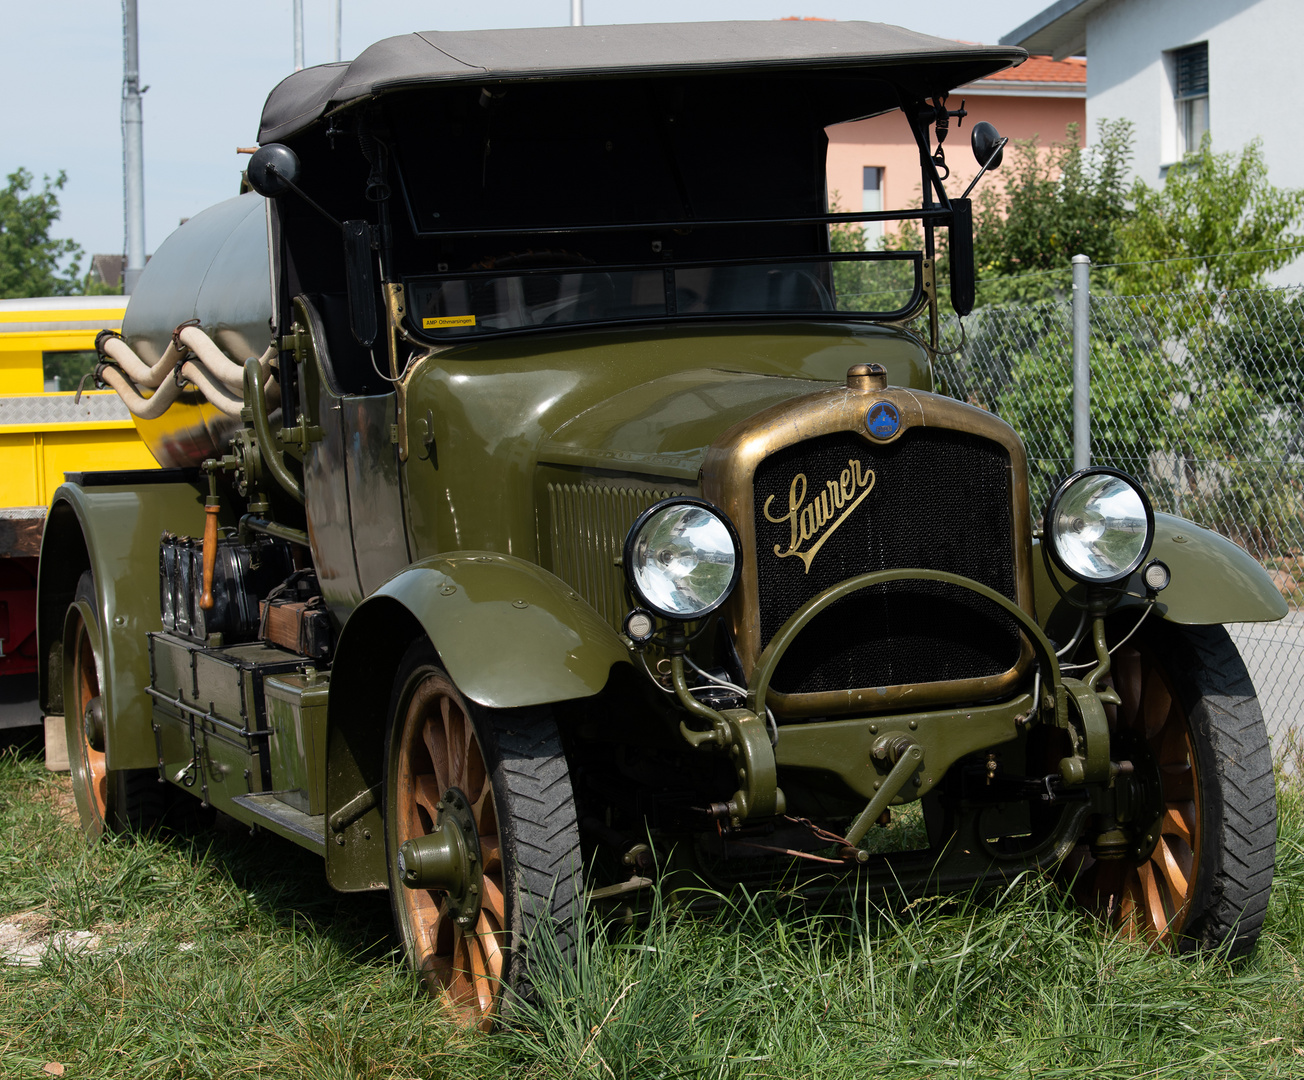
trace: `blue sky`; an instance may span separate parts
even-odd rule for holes
[[[147,250],[152,252],[183,218],[236,193],[243,160],[234,148],[254,143],[262,104],[270,88],[293,69],[292,0],[139,0],[141,78],[143,84]],[[5,176],[22,165],[38,176],[68,172],[55,235],[74,238],[89,253],[123,251],[121,97],[123,68],[121,4],[115,0],[3,0],[6,59],[0,71],[0,170]],[[585,21],[589,24],[774,18],[797,15],[890,22],[940,36],[993,43],[1048,5],[1046,0],[937,0],[913,4],[859,0],[584,0]],[[416,30],[521,27],[570,23],[570,0],[494,0],[457,4],[394,0],[343,0],[343,56],[348,59],[379,38]],[[305,0],[305,61],[309,65],[333,60],[334,32],[332,0]]]

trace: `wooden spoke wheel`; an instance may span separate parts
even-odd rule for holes
[[[459,1024],[487,1029],[511,993],[526,993],[525,956],[532,934],[550,932],[564,953],[569,949],[580,888],[578,829],[568,770],[554,721],[547,710],[494,711],[471,708],[437,662],[428,642],[410,649],[396,685],[386,783],[386,824],[392,906],[404,952],[431,995],[443,1001]],[[412,864],[404,865],[399,853],[441,837],[439,874],[411,885]]]
[[[100,662],[102,639],[97,617],[94,582],[89,571],[82,574],[64,620],[63,696],[65,728],[73,790],[82,830],[89,842],[99,841],[107,832],[147,828],[161,823],[170,800],[154,769],[108,769],[107,727]]]
[[[90,574],[83,574],[65,620],[64,637],[64,688],[65,727],[74,795],[83,832],[89,840],[97,840],[104,834],[110,815],[109,781],[104,744],[103,713],[98,660],[96,654],[99,646],[98,627],[94,620],[95,597]]]
[[[1131,770],[1115,780],[1116,821],[1095,820],[1070,862],[1079,898],[1123,935],[1180,948],[1221,946],[1230,939],[1232,954],[1247,952],[1257,938],[1267,904],[1275,839],[1275,790],[1266,730],[1241,658],[1222,627],[1178,627],[1165,624],[1148,628],[1115,652],[1109,679],[1121,703],[1105,706],[1111,734],[1111,760],[1131,763]]]

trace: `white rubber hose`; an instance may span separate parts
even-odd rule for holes
[[[202,330],[195,326],[186,326],[177,331],[176,338],[201,361],[209,373],[222,383],[228,389],[242,394],[244,372],[243,366],[233,363],[213,341]]]
[[[241,411],[244,405],[243,398],[234,395],[200,362],[193,360],[184,362],[180,370],[182,375],[196,385],[208,401],[226,415],[239,419]]]
[[[174,381],[165,383],[148,398],[144,398],[123,372],[111,366],[102,367],[99,378],[114,389],[132,414],[142,419],[154,419],[162,415],[181,393]]]
[[[153,389],[161,385],[163,381],[174,369],[181,355],[174,343],[170,342],[159,361],[152,366],[145,363],[121,337],[105,335],[102,345],[103,353],[116,362],[130,381],[138,387]]]
[[[100,378],[116,391],[133,414],[143,419],[158,418],[181,393],[174,379],[168,380],[182,355],[175,342],[170,342],[159,362],[147,365],[121,337],[106,336],[102,346],[104,353],[121,367],[121,372],[110,366],[103,367]],[[231,361],[201,329],[187,325],[178,332],[176,339],[197,358],[181,363],[180,374],[199,388],[205,398],[226,415],[238,418],[243,407],[243,369]],[[265,379],[264,389],[269,405],[273,407],[280,402],[280,386],[271,374],[271,361],[277,354],[272,344],[258,360]],[[141,389],[157,391],[148,398],[142,396]]]

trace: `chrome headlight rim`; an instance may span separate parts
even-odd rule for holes
[[[1073,473],[1060,483],[1051,494],[1044,512],[1042,541],[1054,565],[1075,582],[1089,586],[1109,586],[1126,582],[1146,561],[1152,548],[1155,535],[1155,522],[1153,508],[1147,495],[1137,479],[1124,471],[1106,466],[1092,466]],[[1060,551],[1054,526],[1055,516],[1064,497],[1073,487],[1088,477],[1104,475],[1120,480],[1129,486],[1138,497],[1145,516],[1145,537],[1137,555],[1123,570],[1109,577],[1088,577],[1071,567]]]
[[[741,577],[743,551],[738,532],[727,514],[714,504],[704,499],[688,496],[671,496],[650,506],[637,517],[627,534],[622,553],[622,564],[628,588],[639,605],[661,618],[677,622],[689,622],[698,620],[718,610],[733,594]],[[689,614],[669,610],[646,595],[640,588],[635,575],[634,556],[635,545],[644,526],[658,514],[677,506],[696,506],[708,512],[725,527],[734,551],[734,564],[730,580],[718,598],[708,606]]]

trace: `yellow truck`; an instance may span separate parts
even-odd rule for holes
[[[41,723],[37,699],[36,620],[36,572],[42,532],[51,496],[67,474],[91,470],[134,470],[158,467],[139,438],[129,413],[115,392],[93,389],[78,395],[76,385],[63,385],[49,373],[76,366],[65,362],[77,354],[93,366],[96,334],[104,328],[120,328],[127,298],[120,296],[0,299],[0,729]]]

